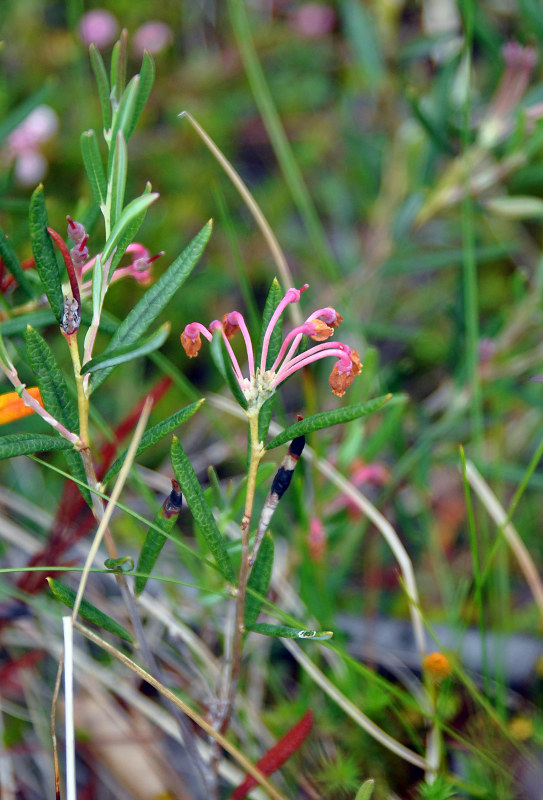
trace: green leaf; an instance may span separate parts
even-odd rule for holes
[[[135,75],[130,81],[123,94],[118,107],[114,112],[112,129],[110,142],[115,142],[120,131],[127,142],[128,139],[127,132],[132,122],[139,85],[140,80],[139,75]],[[108,174],[111,169],[113,157],[113,149],[111,147],[108,162]]]
[[[30,203],[29,214],[30,238],[37,271],[55,317],[60,325],[64,311],[64,297],[62,289],[62,281],[52,241],[47,230],[48,222],[45,204],[43,185],[41,183],[32,194]]]
[[[371,779],[364,782],[360,787],[354,800],[370,800],[373,793],[375,781]]]
[[[247,409],[247,401],[240,387],[230,364],[230,359],[226,351],[220,331],[215,331],[213,337],[210,348],[210,352],[215,365],[223,378],[228,385],[237,402],[243,409]]]
[[[264,537],[260,546],[257,558],[249,578],[247,586],[248,591],[246,596],[244,620],[245,627],[247,628],[256,623],[263,601],[261,598],[265,598],[268,590],[273,567],[274,555],[274,546],[273,539],[269,531]],[[252,591],[261,596],[259,597],[252,595]]]
[[[296,437],[329,427],[336,424],[343,423],[368,415],[380,409],[391,399],[393,395],[389,394],[375,399],[315,414],[300,421],[286,428],[266,445],[266,451],[290,441]]]
[[[174,473],[195,521],[203,533],[207,545],[217,564],[222,575],[231,583],[235,581],[235,573],[226,546],[225,540],[218,528],[211,510],[206,502],[203,491],[191,464],[177,437],[173,437],[171,449],[171,459]]]
[[[110,352],[122,344],[127,346],[138,340],[146,331],[163,310],[179,288],[187,278],[198,261],[211,234],[212,224],[210,220],[183,252],[150,288],[120,324],[104,352]],[[105,379],[113,368],[102,371],[91,378],[91,391],[95,390]]]
[[[29,298],[34,298],[34,293],[32,286],[24,272],[18,259],[12,247],[10,241],[0,229],[0,255],[6,267],[17,282],[19,286]]]
[[[80,139],[80,144],[84,166],[87,173],[93,196],[100,206],[105,208],[107,192],[107,183],[106,178],[95,131],[91,129],[82,133]]]
[[[134,570],[134,562],[132,557],[128,556],[122,556],[124,557],[113,558],[109,558],[104,561],[104,567],[114,572],[121,573],[126,573],[130,572]],[[125,570],[124,565],[127,565]]]
[[[283,296],[283,293],[277,278],[274,278],[267,297],[262,316],[262,323],[258,346],[256,351],[255,366],[259,367],[262,354],[264,336],[271,318]],[[266,368],[270,368],[278,354],[282,341],[282,321],[280,319],[274,328],[269,342]]]
[[[80,374],[90,373],[110,367],[113,367],[154,351],[162,346],[169,336],[171,324],[167,321],[155,332],[152,335],[133,344],[120,347],[102,354],[87,362],[82,368]]]
[[[65,439],[50,435],[27,433],[0,436],[0,459],[6,459],[11,457],[55,450],[62,450],[72,448],[71,443]]]
[[[121,130],[119,130],[115,142],[110,176],[111,190],[109,194],[111,206],[109,210],[110,214],[110,225],[113,227],[121,215],[123,208],[126,184],[127,172],[127,149],[125,140]]]
[[[131,123],[126,132],[126,139],[128,140],[132,134],[136,126],[140,116],[150,94],[155,78],[155,69],[154,60],[146,50],[143,56],[142,65],[140,71],[140,80]]]
[[[167,538],[167,534],[171,532],[178,518],[178,513],[168,517],[164,516],[163,505],[157,513],[153,521],[153,525],[159,527],[164,533],[157,531],[155,527],[150,527],[147,533],[138,561],[136,571],[143,574],[138,574],[135,578],[134,590],[136,595],[141,594],[144,590],[150,575]]]
[[[204,402],[204,398],[197,401],[174,413],[157,424],[149,428],[144,434],[136,451],[135,458],[150,447],[158,442],[178,428],[182,424],[192,417],[195,412],[199,409]],[[102,480],[105,485],[109,480],[118,474],[124,462],[128,449],[125,449],[117,458],[107,472]]]
[[[108,283],[111,279],[114,271],[124,255],[129,244],[133,242],[140,227],[145,218],[147,210],[145,207],[140,213],[136,215],[126,227],[119,240],[111,260],[108,277]],[[150,194],[152,186],[148,181],[142,196]]]
[[[126,628],[86,600],[82,598],[79,609],[79,615],[84,619],[111,633],[112,633],[129,642],[134,642],[133,638]],[[75,591],[52,578],[46,579],[53,594],[58,600],[68,607],[73,609],[75,603],[76,595]]]
[[[264,635],[282,638],[303,639],[311,639],[323,641],[331,639],[333,635],[333,631],[302,630],[286,626],[263,623],[255,623],[250,626],[247,626],[247,630]]]
[[[111,59],[110,73],[112,90],[116,98],[120,98],[123,92],[126,79],[127,53],[127,32],[124,28],[120,37],[113,47]]]
[[[90,59],[97,86],[103,121],[103,127],[106,131],[110,129],[112,121],[111,115],[110,94],[110,87],[106,69],[101,54],[93,42],[89,48]]]
[[[129,203],[124,209],[121,215],[114,226],[104,248],[102,255],[102,263],[105,265],[107,261],[111,256],[118,245],[127,227],[159,197],[158,193],[145,193],[140,196]]]
[[[30,364],[36,376],[45,409],[66,428],[74,433],[78,431],[78,412],[70,394],[64,377],[49,346],[40,334],[28,325],[25,335],[25,341]],[[64,455],[71,473],[78,479],[86,484],[86,474],[80,453],[72,449],[64,451]],[[92,506],[92,500],[90,492],[87,488],[79,487],[84,498],[88,504]]]

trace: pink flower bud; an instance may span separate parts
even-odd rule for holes
[[[68,215],[67,216],[68,226],[67,233],[70,239],[76,244],[80,244],[87,234],[84,225],[79,222],[75,221]]]

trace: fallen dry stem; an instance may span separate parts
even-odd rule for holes
[[[246,772],[253,776],[273,800],[288,800],[285,796],[275,789],[262,772],[256,767],[232,744],[200,715],[168,689],[149,673],[117,649],[80,623],[74,622],[74,628],[91,641],[99,646],[153,687],[195,722],[207,735],[211,737],[226,751],[231,755]]]

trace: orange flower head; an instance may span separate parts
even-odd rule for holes
[[[427,674],[434,683],[439,683],[451,675],[452,671],[451,665],[448,659],[443,653],[437,651],[426,656],[423,662],[424,669]]]
[[[197,331],[195,336],[188,335],[185,329],[181,334],[181,338],[180,336],[182,346],[186,354],[190,359],[197,356],[201,347],[201,340],[200,333]]]
[[[0,424],[5,424],[22,418],[34,413],[34,410],[26,405],[20,395],[16,391],[0,395]],[[26,391],[43,407],[43,403],[39,387],[30,387]]]
[[[355,377],[360,374],[362,366],[359,355],[356,350],[348,348],[344,346],[347,351],[345,358],[340,359],[335,363],[329,378],[329,384],[333,392],[336,396],[341,397],[345,394],[346,389],[350,387],[353,382]]]

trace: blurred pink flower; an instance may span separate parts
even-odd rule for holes
[[[57,132],[59,125],[58,117],[55,111],[47,105],[42,105],[35,108],[21,124],[11,132],[7,140],[7,146],[8,160],[15,160],[14,171],[14,176],[17,183],[22,186],[31,186],[37,184],[46,175],[48,163],[45,157],[40,151],[40,145],[50,140]]]
[[[156,54],[163,50],[171,44],[173,40],[173,33],[170,27],[166,24],[160,21],[151,21],[144,24],[138,28],[133,37],[132,46],[135,53],[141,56],[145,50],[152,54]]]
[[[21,186],[27,187],[34,186],[40,182],[46,174],[48,166],[48,162],[44,155],[37,150],[29,149],[17,156],[15,160],[14,175],[16,182]]]
[[[84,14],[81,19],[79,25],[79,34],[82,41],[87,45],[93,43],[99,48],[107,47],[115,38],[119,29],[119,25],[115,17],[108,11],[104,9],[95,9]]]
[[[301,35],[307,38],[318,38],[324,36],[333,30],[336,20],[336,16],[334,10],[331,6],[313,2],[308,2],[303,4],[291,14],[291,26]]]
[[[308,534],[306,539],[309,552],[310,558],[314,563],[318,563],[323,560],[327,549],[327,535],[321,519],[317,517],[312,517],[310,520],[310,525]]]

